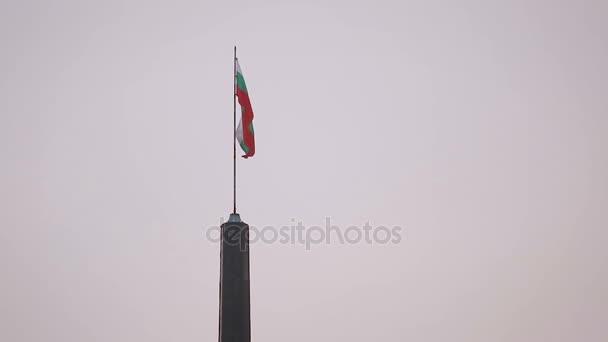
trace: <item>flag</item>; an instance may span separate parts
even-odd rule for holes
[[[236,137],[242,149],[246,153],[241,157],[246,158],[252,157],[255,153],[255,147],[253,121],[254,115],[249,97],[248,91],[245,82],[238,60],[235,61],[236,65],[236,77],[235,81],[236,95],[238,98],[239,105],[241,106],[241,112],[240,121],[237,128]]]

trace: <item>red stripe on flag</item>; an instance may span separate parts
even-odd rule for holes
[[[252,157],[255,153],[255,146],[254,133],[250,129],[254,116],[248,93],[244,91],[239,87],[237,87],[237,93],[238,101],[242,108],[242,118],[243,138],[245,145],[250,149],[246,154],[241,157],[246,158]]]

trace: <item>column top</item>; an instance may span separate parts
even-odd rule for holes
[[[228,222],[242,222],[238,213],[231,213],[229,218]]]

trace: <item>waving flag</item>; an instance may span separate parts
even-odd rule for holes
[[[236,133],[236,137],[242,149],[246,153],[241,157],[246,158],[252,157],[255,153],[255,146],[253,122],[254,115],[245,81],[237,58],[236,63],[236,74],[235,83],[236,95],[238,98],[239,105],[241,106],[241,112],[240,121]]]

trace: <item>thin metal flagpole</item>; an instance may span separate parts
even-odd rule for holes
[[[237,59],[236,54],[236,44],[234,47],[234,61],[233,94],[233,213],[236,214],[236,96],[237,76],[236,63]]]

